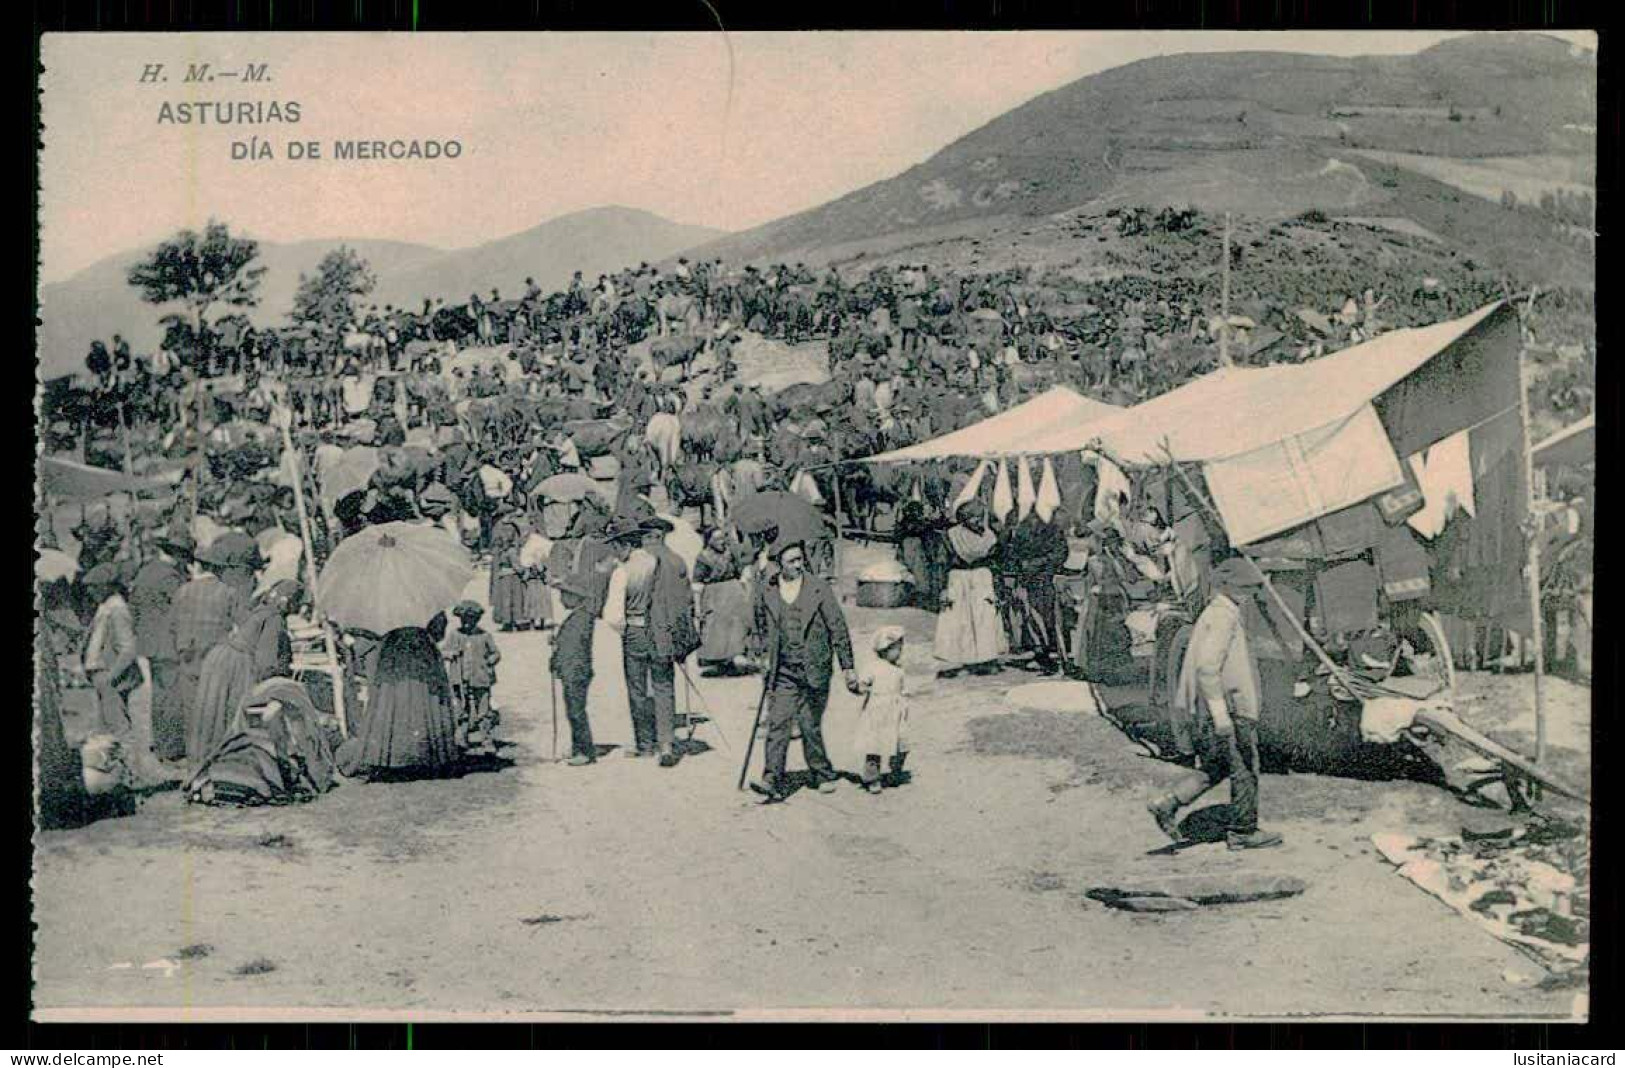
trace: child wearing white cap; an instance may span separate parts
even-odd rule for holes
[[[900,664],[905,637],[903,627],[893,625],[880,628],[874,636],[873,645],[877,658],[871,670],[860,682],[860,689],[865,695],[858,726],[856,750],[865,754],[863,781],[867,792],[878,794],[882,790],[881,759],[889,756],[890,771],[885,784],[897,786],[907,781],[903,768],[908,750],[906,731],[908,712],[906,692],[906,675]]]

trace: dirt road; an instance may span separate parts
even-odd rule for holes
[[[306,807],[268,810],[209,809],[159,795],[133,816],[38,838],[36,1004],[45,1014],[123,1006],[136,1018],[250,1017],[398,1010],[417,1021],[468,1013],[680,1013],[857,1008],[883,1014],[991,1011],[1246,1016],[1554,1017],[1575,1012],[1574,994],[1532,990],[1535,967],[1396,875],[1369,845],[1374,830],[1458,831],[1464,808],[1436,787],[1271,775],[1263,780],[1264,821],[1288,836],[1285,848],[1243,855],[1208,845],[1167,857],[1147,854],[1164,843],[1141,805],[1148,790],[1171,777],[1099,716],[1019,711],[1002,696],[1029,675],[931,681],[929,615],[848,609],[860,644],[880,621],[905,622],[910,636],[905,662],[915,680],[913,784],[872,797],[847,784],[828,797],[803,791],[781,806],[758,807],[734,787],[760,683],[754,679],[698,679],[715,721],[695,736],[712,747],[669,769],[612,754],[588,769],[554,764],[544,636],[500,635],[504,659],[497,696],[509,742],[503,765],[447,781],[383,785],[347,784]],[[1310,887],[1297,899],[1159,915],[1118,913],[1082,896],[1089,887],[1130,875],[1241,870],[1298,874]],[[614,640],[600,630],[592,716],[600,743],[622,745],[630,735]],[[849,771],[862,761],[850,748],[857,702],[838,691],[826,722],[834,760]],[[872,559],[873,549],[847,552],[849,573]]]

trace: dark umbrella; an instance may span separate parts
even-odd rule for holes
[[[745,495],[732,507],[731,518],[740,531],[747,534],[777,530],[780,540],[818,541],[832,536],[832,530],[825,516],[805,499],[782,490],[766,490]]]

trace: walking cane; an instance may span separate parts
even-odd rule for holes
[[[550,654],[549,661],[549,690],[551,709],[552,731],[552,759],[555,763],[558,759],[558,681],[551,668],[552,638],[550,634],[547,639]]]
[[[736,789],[741,790],[745,788],[749,768],[766,701],[771,687],[771,678],[765,674],[761,696],[759,700],[738,782]]]

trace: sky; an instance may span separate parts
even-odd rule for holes
[[[1048,90],[1137,59],[1174,53],[1261,50],[1343,55],[1410,53],[1456,34],[1436,32],[1155,32],[555,34],[330,34],[46,35],[42,44],[41,272],[44,282],[61,280],[110,255],[145,246],[213,217],[264,241],[381,237],[448,248],[476,245],[577,210],[611,204],[642,208],[679,222],[737,231],[807,209],[907,169],[990,120]],[[193,100],[299,103],[297,124],[206,126],[159,123],[160,105]],[[333,141],[353,138],[458,141],[463,150],[456,160],[344,161],[331,159]],[[185,65],[205,62],[218,71],[266,63],[270,82],[183,84]],[[273,143],[274,159],[232,160],[232,143],[256,135]],[[286,159],[289,140],[322,142],[322,160]],[[147,64],[163,64],[168,83],[141,83]],[[1596,48],[1594,33],[1558,33],[1577,45]]]

